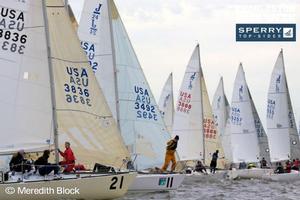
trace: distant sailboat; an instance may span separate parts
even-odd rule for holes
[[[101,86],[105,96],[112,111],[114,118],[118,121],[119,127],[125,143],[130,152],[135,165],[135,169],[142,170],[162,166],[165,158],[165,154],[166,142],[170,139],[170,135],[167,130],[145,76],[135,53],[124,26],[113,0],[90,0],[85,2],[78,31],[78,35],[82,42],[82,46],[90,60],[90,64]],[[139,174],[135,182],[129,190],[169,190],[176,189],[181,183],[184,177],[182,174],[148,174],[141,175]],[[158,181],[162,178],[167,181]]]
[[[215,125],[220,136],[220,140],[221,140],[224,151],[226,162],[228,164],[232,162],[231,140],[231,137],[230,130],[228,130],[230,126],[230,122],[228,122],[230,114],[230,106],[226,96],[224,90],[223,78],[221,78],[218,85],[216,92],[215,92],[212,104],[213,111],[214,117]]]
[[[8,36],[1,39],[3,47],[0,52],[0,61],[3,68],[0,73],[0,82],[6,86],[0,97],[1,101],[0,106],[1,110],[7,114],[2,116],[1,134],[3,139],[0,143],[0,155],[12,154],[22,149],[26,152],[38,152],[48,149],[57,148],[66,141],[70,141],[78,162],[85,164],[90,169],[96,162],[120,168],[123,164],[123,159],[127,157],[128,153],[122,140],[116,124],[106,103],[101,90],[82,50],[77,35],[74,31],[62,0],[56,0],[38,1],[34,0],[20,1],[8,1],[0,0],[1,10],[13,14],[0,17],[2,22],[14,22],[15,27],[0,29]],[[80,194],[73,195],[72,198],[79,199],[108,199],[123,196],[136,175],[135,173],[125,173],[103,174],[90,171],[83,173],[61,174],[61,179],[55,179],[54,175],[44,176],[27,174],[26,180],[23,175],[16,173],[10,175],[7,181],[2,177],[0,187],[1,191],[8,187],[13,187],[16,191],[21,187],[33,189],[45,187],[52,188],[62,187],[69,188],[76,186],[80,190]],[[71,198],[66,194],[49,194],[23,195],[17,192],[10,195],[0,192],[0,199],[46,199]],[[58,162],[58,154],[55,158]]]
[[[224,168],[224,155],[214,123],[212,111],[207,92],[200,61],[200,54],[199,45],[197,45],[191,57],[185,72],[179,93],[179,96],[177,101],[174,119],[173,135],[179,135],[180,139],[180,145],[178,145],[178,153],[181,161],[190,161],[203,160],[206,165],[209,165],[211,160],[211,156],[218,148],[219,152],[219,160],[218,167]]]
[[[245,74],[241,63],[239,67],[234,84],[233,94],[232,98],[231,109],[230,123],[227,124],[230,128],[232,149],[233,163],[237,164],[242,162],[249,163],[253,163],[258,164],[263,157],[270,165],[270,158],[269,153],[268,140],[267,136],[264,131],[263,127],[257,112],[252,98],[245,78]],[[262,178],[264,174],[274,171],[272,169],[252,168],[248,169],[233,170],[228,172],[228,177],[233,178]]]
[[[159,101],[159,108],[162,116],[169,132],[172,133],[173,122],[174,114],[174,106],[173,87],[173,76],[171,72],[163,88]]]
[[[281,50],[278,57],[273,70],[269,87],[268,95],[267,116],[267,124],[268,132],[267,132],[269,140],[271,161],[274,162],[300,158],[300,149],[299,138],[294,117],[289,91],[286,78],[284,62],[283,55],[283,51]]]
[[[236,163],[246,162],[247,163],[256,163],[260,160],[258,160],[260,152],[259,151],[258,139],[256,131],[253,113],[252,105],[250,99],[249,90],[245,78],[244,70],[243,69],[242,64],[240,64],[239,67],[234,84],[231,106],[231,112],[230,119],[231,117],[230,128],[231,134],[232,150],[233,162]]]

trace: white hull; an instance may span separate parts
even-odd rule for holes
[[[183,181],[185,177],[185,174],[138,174],[132,185],[129,188],[129,192],[141,192],[150,191],[148,192],[155,191],[164,191],[175,190],[180,186]]]
[[[300,180],[300,173],[297,171],[293,171],[290,173],[276,174],[272,173],[266,174],[263,176],[263,179],[274,181],[284,181],[282,182],[296,181]]]
[[[242,169],[232,170],[228,171],[227,176],[227,178],[231,179],[235,179],[239,178],[244,179],[262,179],[264,175],[269,173],[273,172],[273,169],[265,169],[257,168],[253,168],[251,169]]]
[[[199,172],[194,172],[191,174],[187,174],[187,178],[188,177],[193,180],[201,180],[205,181],[212,180],[221,180],[226,178],[227,172],[226,170],[215,171],[217,172],[213,174],[209,172],[209,169],[207,174],[206,174]]]
[[[132,173],[112,174],[80,174],[80,177],[76,177],[76,175],[68,175],[65,178],[57,180],[30,180],[17,183],[13,182],[0,184],[0,199],[7,199],[5,200],[14,199],[31,200],[36,199],[38,200],[63,199],[111,199],[120,197],[124,196],[127,191],[129,186],[133,181],[137,174],[133,172]],[[63,187],[65,190],[64,194],[61,192]],[[72,193],[67,194],[67,191]]]

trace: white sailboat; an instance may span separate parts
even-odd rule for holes
[[[161,116],[159,110],[135,53],[116,7],[112,0],[90,0],[85,2],[78,31],[79,38],[81,39],[83,48],[86,52],[96,76],[103,90],[114,117],[118,122],[120,130],[126,145],[130,152],[135,165],[135,169],[140,170],[156,167],[162,167],[164,159],[166,142],[171,138]],[[131,191],[172,190],[178,188],[185,176],[181,174],[151,174],[139,174],[133,185],[130,188]]]
[[[218,149],[219,151],[219,158],[218,165],[220,168],[224,168],[224,155],[214,123],[211,106],[209,100],[200,61],[200,54],[199,45],[197,45],[191,57],[186,69],[179,93],[179,96],[176,105],[173,130],[173,135],[179,135],[180,139],[180,143],[178,146],[178,153],[181,161],[192,161],[203,160],[206,165],[210,164],[212,154]]]
[[[236,77],[234,85],[231,108],[230,127],[232,142],[233,162],[237,164],[242,162],[249,163],[259,163],[259,158],[264,157],[267,161],[269,158],[268,149],[268,142],[261,123],[253,101],[245,78],[245,74],[243,69],[242,64],[240,64]],[[271,169],[251,168],[253,169],[247,169],[233,170],[228,173],[229,178],[262,178],[263,175],[271,171]]]
[[[281,50],[278,57],[273,70],[269,87],[268,95],[267,116],[267,124],[270,149],[271,162],[276,162],[299,158],[300,158],[300,150],[299,137],[298,135],[292,107],[285,72],[283,55],[283,51]]]
[[[267,117],[268,139],[269,137],[270,152],[271,162],[280,162],[293,159],[300,158],[300,149],[299,138],[296,125],[293,111],[286,77],[285,70],[283,54],[283,50],[281,50],[276,61],[272,74],[268,94]],[[285,181],[300,180],[300,176],[298,172],[292,172],[294,173],[276,174],[269,174],[265,176],[265,178],[277,181]]]
[[[128,154],[119,134],[117,127],[94,75],[80,46],[80,42],[74,31],[62,0],[55,0],[39,1],[35,0],[19,1],[9,1],[1,0],[1,31],[3,35],[1,39],[0,61],[3,68],[0,73],[0,83],[5,86],[0,96],[0,109],[6,114],[1,117],[2,124],[1,129],[2,139],[0,143],[0,155],[12,154],[22,149],[26,152],[37,152],[52,148],[57,148],[66,140],[70,141],[78,162],[90,167],[96,162],[117,167],[121,167],[124,159]],[[136,175],[135,173],[100,174],[92,172],[61,174],[61,178],[57,179],[51,175],[45,176],[13,173],[9,174],[7,181],[1,172],[0,199],[63,199],[67,198],[82,199],[109,199],[123,196]],[[31,191],[44,188],[49,188],[49,193],[42,192],[31,195],[23,195],[22,190]],[[73,194],[59,193],[58,188],[73,189],[76,187],[79,191]]]
[[[230,112],[230,106],[226,96],[224,90],[223,78],[221,76],[216,92],[215,92],[212,104],[213,113],[214,115],[214,119],[215,125],[220,136],[220,140],[221,140],[224,151],[226,162],[228,164],[232,163],[231,139],[230,129],[229,131],[230,124],[228,125],[226,124],[231,122],[227,121],[229,120]],[[229,168],[229,165],[228,167],[225,168]]]
[[[174,105],[173,86],[173,76],[171,72],[163,88],[159,101],[158,105],[159,105],[160,112],[163,118],[169,133],[172,133],[173,122],[174,116]]]

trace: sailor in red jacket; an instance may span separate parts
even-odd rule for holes
[[[58,149],[58,150],[60,154],[64,159],[63,161],[59,162],[59,164],[63,166],[65,168],[64,171],[65,172],[72,172],[74,169],[75,164],[75,160],[76,160],[72,150],[70,147],[70,143],[69,142],[65,142],[65,148],[66,148],[64,152],[60,151],[60,149]]]

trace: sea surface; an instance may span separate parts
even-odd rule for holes
[[[218,179],[211,176],[191,176],[185,178],[184,182],[178,190],[169,192],[138,193],[128,194],[124,197],[120,199],[122,200],[193,200],[300,200],[300,182],[277,182],[262,180],[232,180]]]

